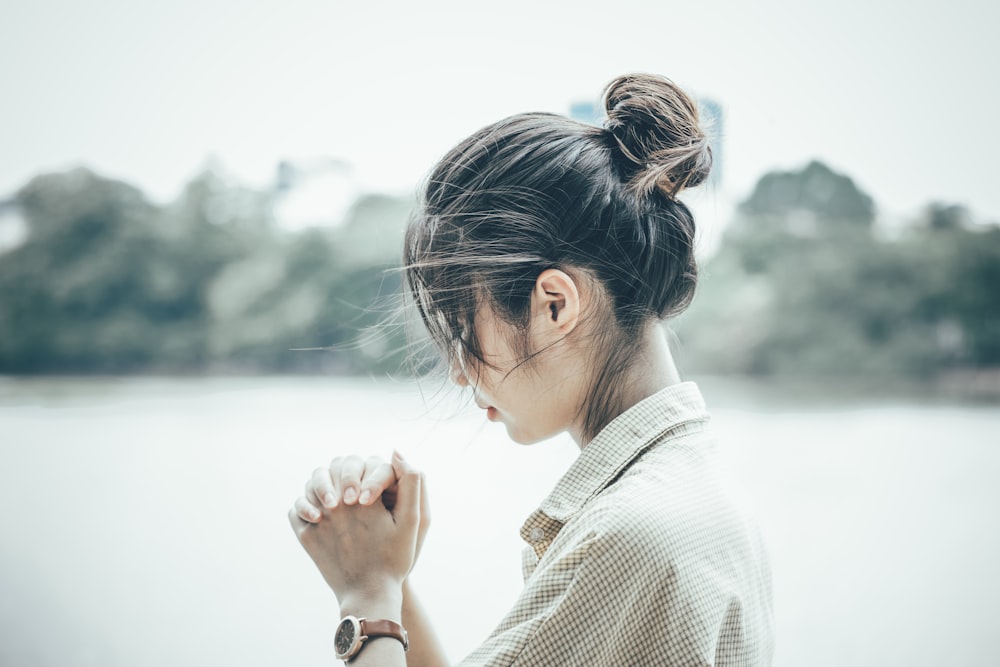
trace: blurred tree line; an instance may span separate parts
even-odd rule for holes
[[[920,216],[891,234],[875,225],[875,202],[848,178],[815,161],[798,171],[766,174],[740,206],[716,253],[702,268],[698,298],[676,326],[683,345],[682,357],[690,368],[725,374],[927,378],[947,371],[1000,368],[1000,226],[975,224],[964,207],[937,203],[927,206]]]
[[[133,186],[80,170],[36,177],[16,194],[16,203],[28,227],[25,242],[0,255],[0,372],[9,374],[179,372],[356,372],[391,369],[400,365],[405,345],[402,327],[379,327],[401,290],[400,275],[388,269],[398,266],[399,241],[412,201],[370,195],[357,200],[340,227],[289,234],[275,228],[268,195],[229,185],[209,170],[189,183],[178,200],[167,206],[155,206]]]
[[[209,171],[194,179],[174,203],[158,207],[133,186],[80,170],[36,177],[16,194],[16,204],[29,229],[24,242],[0,254],[0,373],[275,372],[381,372],[400,369],[408,346],[403,327],[383,324],[399,317],[401,282],[397,271],[402,232],[413,201],[373,194],[358,199],[339,226],[290,234],[275,227],[269,195],[234,186]],[[875,202],[849,179],[814,161],[799,171],[766,174],[738,210],[716,254],[703,265],[697,300],[676,323],[685,367],[690,371],[763,375],[925,377],[956,369],[1000,369],[1000,227],[974,224],[963,207],[935,203],[891,236],[875,224]]]

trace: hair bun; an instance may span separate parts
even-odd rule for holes
[[[658,188],[671,199],[683,190],[700,184],[708,177],[712,163],[712,154],[707,137],[700,127],[697,106],[687,94],[667,78],[648,74],[630,74],[619,77],[608,84],[604,94],[604,105],[607,113],[606,130],[615,137],[620,152],[628,164],[629,187],[643,197]]]

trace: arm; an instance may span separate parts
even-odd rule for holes
[[[407,580],[403,585],[402,610],[403,624],[409,634],[410,648],[406,655],[406,661],[407,667],[444,667],[449,664],[446,655],[432,626],[430,620]]]

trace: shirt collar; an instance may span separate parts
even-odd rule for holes
[[[687,423],[706,421],[709,416],[702,397],[695,382],[684,382],[667,387],[639,402],[614,419],[586,446],[552,491],[521,528],[521,537],[538,550],[542,543],[548,544],[562,525],[578,512],[581,507],[605,488],[643,452],[667,433]]]

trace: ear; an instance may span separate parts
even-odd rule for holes
[[[575,328],[579,322],[581,306],[580,295],[576,281],[566,272],[556,269],[547,269],[537,276],[531,299],[533,325],[538,333],[547,333],[554,337],[563,337]]]

